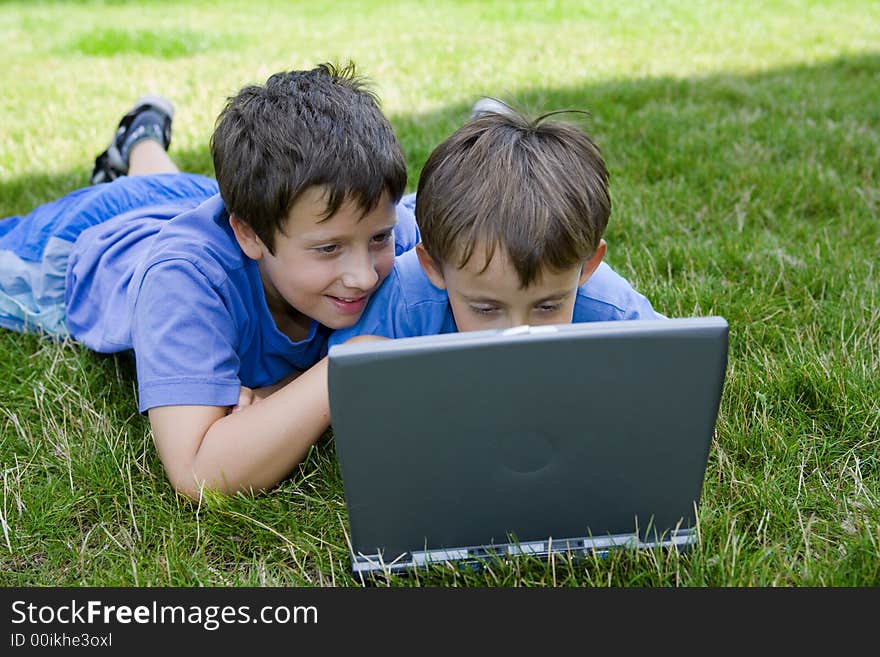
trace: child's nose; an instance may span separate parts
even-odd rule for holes
[[[509,325],[505,328],[510,328],[525,325],[529,323],[530,316],[528,310],[521,310],[511,309],[508,316]]]
[[[341,278],[344,286],[351,289],[355,289],[364,291],[372,289],[376,285],[379,276],[375,264],[373,257],[368,253],[366,254],[352,254],[352,257],[347,260],[345,269]]]

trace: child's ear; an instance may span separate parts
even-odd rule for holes
[[[432,284],[439,289],[445,289],[446,285],[441,266],[428,254],[421,243],[415,246],[420,265]]]
[[[229,221],[236,239],[243,252],[249,257],[254,260],[259,260],[263,255],[265,246],[250,225],[239,219],[235,214],[230,214]]]
[[[595,271],[601,263],[605,255],[607,248],[606,243],[604,239],[600,239],[600,242],[596,250],[589,260],[584,263],[580,277],[579,286],[583,285]]]

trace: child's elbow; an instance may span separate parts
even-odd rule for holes
[[[203,477],[199,476],[194,468],[181,468],[174,470],[166,470],[167,478],[175,493],[194,502],[199,503],[209,493],[216,495],[230,495],[231,493],[222,488],[211,485],[209,481]]]
[[[174,476],[169,473],[168,478],[171,485],[177,494],[195,503],[199,503],[208,495],[220,497],[233,497],[240,493],[253,495],[258,492],[251,488],[242,486],[238,487],[231,486],[227,484],[211,483],[194,475],[186,476]]]
[[[198,481],[193,477],[188,478],[176,476],[169,474],[168,479],[175,493],[194,502],[200,502],[204,494],[205,489],[204,485],[200,485]]]

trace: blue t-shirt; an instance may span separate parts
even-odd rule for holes
[[[160,208],[151,208],[151,215],[133,210],[82,232],[71,253],[67,276],[67,322],[73,337],[95,351],[114,352],[133,348],[136,362],[140,411],[163,405],[197,405],[230,406],[237,402],[241,386],[260,387],[273,384],[295,370],[305,370],[326,354],[330,329],[314,321],[306,339],[294,342],[278,330],[266,303],[257,263],[244,254],[235,239],[224,204],[218,193],[192,210],[173,216],[163,215]],[[419,237],[412,212],[399,204],[395,237],[397,254],[413,247]]]
[[[359,321],[352,327],[335,331],[330,338],[330,346],[341,343],[355,336],[369,334],[391,338],[399,338],[456,332],[457,328],[448,299],[447,292],[434,286],[425,274],[419,263],[416,252],[412,250],[397,257],[392,272],[371,299]],[[578,291],[574,307],[573,322],[607,321],[641,319],[657,319],[665,317],[656,312],[646,297],[635,291],[629,283],[603,262]]]

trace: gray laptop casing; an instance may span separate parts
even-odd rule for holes
[[[449,334],[333,346],[329,353],[329,390],[333,431],[348,509],[353,571],[404,569],[428,563],[525,553],[543,555],[553,551],[580,552],[612,546],[681,545],[693,542],[695,520],[727,365],[728,323],[719,317],[586,323]]]

